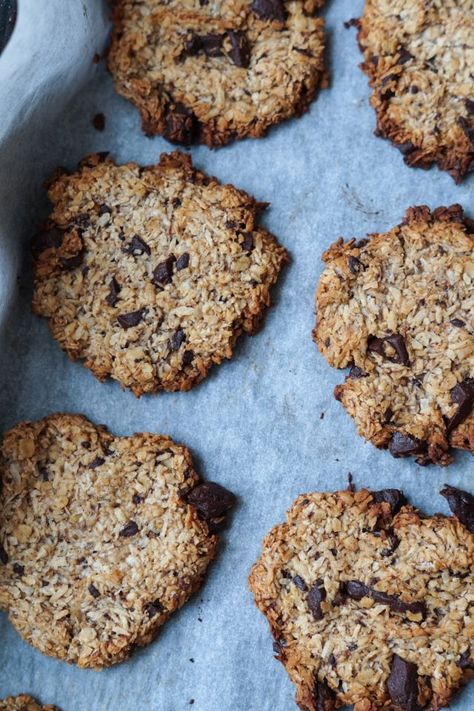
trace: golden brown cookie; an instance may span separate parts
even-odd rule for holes
[[[31,697],[25,694],[22,694],[15,697],[10,696],[0,701],[0,711],[59,711],[56,706],[48,705],[44,706],[40,704]]]
[[[448,171],[457,182],[461,181],[465,174],[474,169],[474,20],[474,6],[472,0],[371,0],[367,0],[359,24],[358,41],[364,56],[362,67],[368,77],[373,93],[370,101],[377,114],[377,134],[391,140],[401,151],[407,164],[414,167],[429,168],[434,162],[442,169]]]
[[[42,652],[82,667],[103,668],[126,659],[136,646],[149,644],[166,621],[200,586],[207,568],[216,554],[218,537],[212,532],[234,501],[234,496],[217,484],[200,482],[187,449],[162,435],[136,434],[130,437],[115,437],[78,415],[56,414],[34,423],[22,423],[5,434],[0,465],[3,486],[0,503],[0,605],[23,638]]]
[[[465,217],[459,204],[431,211],[425,206],[408,209],[403,223],[382,234],[373,234],[360,242],[339,240],[322,255],[326,264],[316,294],[317,324],[313,334],[317,346],[331,366],[339,368],[352,367],[344,383],[336,387],[335,395],[355,421],[360,434],[377,447],[388,448],[395,457],[415,455],[419,463],[449,464],[452,460],[450,446],[474,452],[474,240],[474,223]]]
[[[211,366],[231,357],[235,342],[241,333],[255,334],[270,303],[270,290],[288,256],[272,235],[258,225],[259,212],[264,206],[244,192],[209,177],[192,167],[191,158],[177,152],[162,156],[159,165],[142,168],[135,164],[119,166],[99,155],[85,159],[77,173],[55,176],[48,191],[53,207],[49,221],[34,243],[35,269],[34,312],[48,319],[52,334],[71,359],[84,358],[85,364],[101,381],[110,376],[138,395],[162,390],[187,390],[204,378]]]
[[[474,536],[460,519],[441,515],[425,516],[406,503],[401,492],[391,489],[374,492],[365,490],[307,494],[299,497],[288,512],[286,523],[274,527],[264,540],[261,556],[251,571],[250,584],[257,605],[267,619],[275,642],[274,649],[296,687],[296,701],[304,711],[330,711],[351,704],[355,711],[437,711],[447,705],[461,684],[468,680],[474,667]],[[474,499],[471,495],[471,524],[474,520]]]
[[[114,11],[114,28],[109,56],[109,66],[119,93],[134,103],[140,111],[144,131],[149,135],[160,133],[171,141],[187,145],[198,142],[217,147],[245,136],[261,137],[270,126],[307,110],[319,87],[327,84],[324,62],[324,23],[315,13],[325,0],[226,0],[211,3],[198,0],[117,0]]]

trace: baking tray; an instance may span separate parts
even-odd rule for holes
[[[274,293],[274,304],[259,335],[240,339],[233,360],[215,369],[207,380],[190,392],[136,398],[111,381],[101,384],[79,363],[70,362],[49,335],[46,323],[31,315],[31,271],[28,256],[28,240],[49,209],[42,183],[59,164],[72,169],[85,154],[108,149],[118,162],[156,163],[161,152],[173,149],[164,139],[143,137],[136,109],[116,95],[103,63],[95,65],[91,58],[102,49],[107,33],[107,9],[97,0],[21,0],[17,27],[0,61],[0,427],[2,431],[23,419],[37,419],[57,410],[78,412],[122,435],[147,430],[166,433],[191,447],[200,472],[236,492],[240,502],[203,589],[166,625],[156,642],[136,653],[130,661],[100,673],[81,670],[43,656],[22,641],[4,617],[0,617],[0,697],[26,691],[67,711],[145,710],[168,711],[292,711],[294,691],[282,667],[272,657],[272,641],[264,617],[255,609],[245,578],[258,555],[264,534],[280,520],[298,493],[343,488],[351,471],[358,487],[402,487],[413,503],[428,512],[448,511],[446,503],[437,493],[445,481],[474,491],[472,456],[458,452],[453,466],[421,468],[411,461],[395,459],[363,442],[332,392],[345,375],[328,367],[311,341],[314,289],[321,270],[320,253],[340,235],[363,237],[367,232],[385,230],[400,222],[407,207],[421,203],[433,207],[459,202],[473,216],[473,177],[458,187],[444,172],[409,169],[392,145],[373,136],[375,117],[368,105],[368,83],[358,67],[360,60],[354,30],[345,29],[342,22],[360,14],[363,0],[331,0],[325,13],[329,42],[328,58],[332,80],[305,116],[274,128],[264,140],[247,140],[216,151],[201,147],[191,150],[195,165],[248,191],[259,200],[272,202],[263,222],[290,252],[293,259]],[[451,706],[454,711],[474,709],[474,688],[471,684]],[[92,118],[100,111],[107,117],[104,133],[93,129]]]

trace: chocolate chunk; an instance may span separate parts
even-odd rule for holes
[[[469,120],[462,116],[458,118],[458,122],[462,129],[466,137],[470,144],[474,147],[474,128]]]
[[[367,374],[359,367],[355,365],[351,365],[348,377],[351,378],[357,379],[358,378],[366,377]]]
[[[209,482],[205,482],[195,487],[186,497],[187,502],[196,509],[199,515],[206,521],[212,519],[222,517],[235,503],[235,495],[217,483]]]
[[[112,277],[109,288],[109,293],[106,297],[106,301],[111,307],[115,306],[119,298],[118,296],[121,290],[121,286],[115,277]]]
[[[252,0],[251,7],[252,11],[259,17],[264,20],[275,20],[284,24],[286,16],[283,0]]]
[[[188,253],[183,253],[177,260],[175,265],[176,271],[180,271],[188,267],[190,258]]]
[[[458,328],[462,328],[465,326],[465,322],[460,319],[455,318],[450,321],[450,322],[452,325]]]
[[[465,105],[467,110],[469,114],[474,114],[474,100],[467,98],[465,101]]]
[[[392,334],[383,338],[373,336],[369,336],[367,347],[370,352],[374,352],[386,359],[392,362],[408,366],[410,363],[407,349],[406,348],[404,337],[400,334]],[[386,352],[386,343],[393,347],[396,353],[396,356],[388,356]]]
[[[249,252],[253,250],[254,246],[254,242],[252,233],[248,232],[243,233],[244,239],[242,243],[242,247],[244,251]]]
[[[37,256],[46,250],[53,248],[57,249],[61,246],[64,239],[65,231],[55,226],[40,233],[33,239],[32,246],[32,251],[35,256]]]
[[[132,502],[136,505],[140,504],[143,500],[141,496],[139,494],[135,493],[134,493],[132,497]]]
[[[178,328],[173,334],[170,340],[170,347],[172,351],[177,351],[186,340],[186,336],[184,332],[181,328]]]
[[[22,576],[24,573],[24,566],[18,563],[14,563],[13,565],[13,569],[14,573],[20,576]]]
[[[308,594],[307,599],[307,603],[309,608],[312,613],[315,620],[321,620],[323,617],[323,612],[321,608],[321,602],[326,599],[326,591],[323,585],[323,582],[320,578],[311,588]]]
[[[150,619],[164,611],[164,607],[158,599],[156,601],[145,603],[144,609]]]
[[[94,116],[94,117],[92,121],[94,127],[97,131],[101,131],[102,132],[105,128],[105,117],[103,113],[99,113]]]
[[[187,43],[182,56],[194,56],[203,51],[207,57],[217,57],[222,55],[222,47],[224,39],[223,35],[212,33],[205,35],[201,35],[193,34]]]
[[[307,586],[305,582],[301,576],[297,575],[295,575],[292,579],[294,584],[299,590],[303,591],[307,591]]]
[[[89,465],[89,469],[95,469],[99,467],[105,463],[105,459],[101,457],[97,456]]]
[[[9,562],[9,557],[3,545],[0,542],[0,562],[5,565]]]
[[[167,259],[160,263],[158,265],[154,270],[153,275],[153,281],[155,285],[164,286],[170,283],[172,279],[173,270],[173,266],[175,262],[175,257],[171,255]]]
[[[392,514],[396,514],[400,509],[406,502],[406,499],[402,491],[395,489],[384,489],[380,490],[371,492],[373,498],[376,503],[380,503],[385,502],[389,504],[392,512]]]
[[[398,66],[406,63],[415,57],[407,50],[403,48],[402,48],[399,54],[399,58],[397,62]]]
[[[458,408],[454,415],[449,420],[447,424],[447,433],[449,434],[461,424],[470,414],[473,408],[474,402],[474,378],[468,378],[455,386],[451,391],[451,398],[453,402],[458,404]]]
[[[92,584],[91,583],[88,587],[88,590],[92,597],[96,598],[100,597],[100,591]]]
[[[471,661],[470,652],[468,648],[466,651],[461,654],[457,663],[458,666],[463,669],[470,669],[474,670],[474,662],[472,659]]]
[[[250,47],[245,32],[241,31],[235,31],[231,30],[227,32],[227,36],[231,44],[231,48],[228,54],[235,65],[242,68],[248,68],[250,61]]]
[[[168,106],[164,131],[163,135],[172,142],[178,143],[186,146],[190,145],[197,139],[199,131],[199,123],[196,116],[179,101]]]
[[[387,687],[391,700],[395,706],[399,707],[405,711],[419,711],[418,698],[418,671],[416,665],[403,659],[394,653],[392,660],[390,675],[387,680]]]
[[[104,203],[99,205],[99,215],[101,216],[105,214],[110,214],[113,212],[112,211],[111,207]]]
[[[348,260],[348,267],[352,274],[356,274],[365,269],[365,267],[360,260],[356,257],[352,255],[349,255]]]
[[[149,255],[151,254],[151,250],[149,246],[142,238],[137,235],[134,235],[130,243],[124,249],[123,247],[123,252],[135,255],[142,255],[145,253]]]
[[[360,600],[364,597],[368,597],[381,604],[388,605],[392,611],[401,613],[410,612],[414,614],[420,614],[424,617],[426,614],[426,607],[424,603],[420,601],[409,603],[403,602],[399,597],[382,592],[370,587],[359,581],[353,580],[345,583],[344,587],[344,591],[347,596],[356,600]]]
[[[127,329],[138,325],[142,320],[146,312],[145,307],[134,312],[119,315],[117,319],[118,323],[122,328]]]
[[[183,355],[182,362],[183,366],[185,366],[189,365],[193,362],[195,353],[191,350],[186,350]]]
[[[121,530],[119,533],[119,536],[124,537],[131,537],[137,534],[139,530],[137,525],[135,521],[129,521]]]
[[[42,464],[38,464],[38,471],[40,475],[43,482],[45,482],[49,481],[49,472],[47,468],[47,467]]]
[[[334,711],[336,696],[334,691],[328,686],[326,682],[317,680],[314,684],[313,690],[313,694],[316,704],[316,711]]]
[[[471,494],[465,491],[449,485],[445,484],[444,488],[440,492],[443,497],[445,497],[452,512],[467,529],[472,533],[474,533],[474,496]]]
[[[396,431],[393,435],[389,445],[389,452],[395,457],[400,457],[421,454],[425,453],[427,448],[426,442],[404,433]]]

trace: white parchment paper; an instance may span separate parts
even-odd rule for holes
[[[161,138],[150,140],[141,135],[137,110],[116,95],[103,64],[93,65],[93,54],[103,48],[107,32],[106,9],[98,0],[20,0],[19,23],[0,63],[0,427],[2,431],[23,419],[37,419],[57,410],[79,412],[121,435],[145,430],[166,433],[191,447],[201,474],[234,490],[240,502],[222,542],[221,554],[202,589],[165,627],[158,640],[126,663],[103,672],[83,671],[43,656],[22,641],[4,617],[0,616],[0,696],[28,692],[67,711],[185,711],[290,711],[295,708],[292,687],[282,667],[272,657],[272,643],[265,620],[255,608],[246,583],[248,571],[258,555],[263,536],[301,492],[345,487],[349,470],[358,486],[403,488],[413,503],[428,512],[448,509],[438,492],[444,481],[474,491],[473,459],[460,452],[450,469],[417,467],[412,461],[396,460],[364,443],[331,391],[345,375],[328,367],[311,342],[314,288],[321,270],[320,253],[340,235],[362,237],[368,232],[388,229],[402,219],[405,209],[413,204],[444,205],[459,202],[474,217],[472,177],[460,187],[437,169],[427,172],[406,168],[398,151],[372,134],[376,120],[368,104],[368,84],[357,65],[360,60],[354,30],[344,30],[343,21],[361,14],[362,0],[330,0],[326,12],[332,87],[323,91],[306,116],[277,127],[264,140],[247,140],[213,152],[202,146],[191,151],[196,165],[222,180],[231,182],[272,205],[263,221],[289,250],[293,259],[274,294],[274,305],[259,336],[240,340],[233,360],[215,369],[205,382],[190,393],[147,396],[139,400],[113,382],[101,384],[79,363],[70,363],[48,333],[47,324],[30,315],[31,279],[27,244],[35,226],[49,211],[42,183],[58,164],[72,168],[86,153],[108,149],[118,161],[154,162],[172,147]],[[473,684],[451,705],[454,711],[471,711],[474,707]],[[106,115],[106,130],[99,134],[90,122],[98,111]]]

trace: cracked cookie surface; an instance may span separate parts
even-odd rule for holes
[[[33,303],[35,313],[48,319],[51,333],[71,359],[81,358],[100,381],[110,376],[139,395],[160,390],[187,390],[205,377],[210,367],[231,356],[235,341],[242,332],[254,335],[270,302],[269,292],[288,256],[272,235],[258,225],[259,212],[264,206],[245,193],[194,170],[189,157],[177,152],[162,156],[159,165],[142,168],[134,164],[118,166],[98,154],[84,160],[76,174],[55,176],[48,190],[54,209],[47,224],[32,246],[35,258],[35,285]]]
[[[452,461],[450,446],[474,452],[474,223],[465,217],[459,204],[431,211],[425,206],[409,208],[402,224],[383,234],[374,234],[360,242],[339,240],[323,254],[325,265],[316,294],[317,324],[313,334],[317,346],[330,365],[337,368],[352,367],[345,383],[336,387],[335,395],[355,421],[359,433],[377,447],[388,448],[394,456],[415,456],[420,464],[432,462],[445,465]]]
[[[324,64],[324,21],[314,15],[325,0],[225,0],[219,3],[196,0],[117,0],[114,10],[114,28],[108,62],[118,92],[137,106],[141,113],[143,128],[148,135],[160,133],[171,141],[187,145],[198,142],[215,147],[246,136],[261,137],[270,126],[307,110],[319,87],[328,85]]]
[[[25,694],[22,694],[15,697],[10,696],[4,699],[0,700],[0,711],[59,711],[56,706],[48,705],[44,706],[40,704],[33,698]]]
[[[459,182],[467,172],[474,170],[474,22],[474,2],[470,0],[366,0],[364,11],[359,23],[358,41],[364,56],[362,67],[368,78],[373,91],[371,103],[377,114],[377,133],[391,140],[403,153],[405,162],[410,166],[427,168],[435,163]]]
[[[3,485],[0,506],[0,605],[22,637],[41,652],[83,667],[100,668],[125,660],[136,647],[151,643],[163,623],[200,587],[207,568],[216,554],[218,538],[210,531],[233,503],[233,495],[215,483],[200,483],[188,450],[162,435],[136,434],[130,437],[115,437],[79,415],[56,414],[37,422],[19,424],[5,435],[0,463]]]
[[[437,514],[427,518],[405,502],[402,493],[394,489],[371,492],[366,490],[308,494],[299,497],[288,512],[286,523],[274,527],[264,540],[261,556],[251,571],[249,582],[257,605],[268,621],[275,641],[274,650],[297,688],[296,701],[304,711],[329,711],[354,703],[354,711],[435,711],[447,705],[459,686],[471,677],[474,665],[474,535],[456,518]]]

